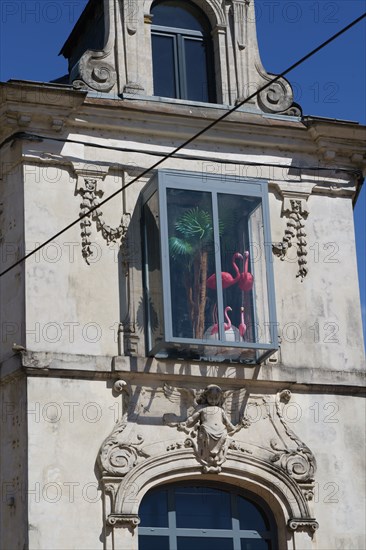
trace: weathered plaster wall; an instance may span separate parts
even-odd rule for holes
[[[276,302],[281,342],[281,362],[285,367],[298,368],[315,368],[320,371],[364,371],[363,337],[360,307],[357,270],[352,207],[351,202],[348,198],[314,195],[307,200],[309,215],[305,222],[308,275],[302,280],[296,276],[298,271],[296,239],[294,245],[289,249],[284,261],[274,258],[274,269],[276,289]],[[280,234],[279,227],[281,223],[284,231],[287,218],[279,219],[278,205],[273,205],[271,215],[273,241]]]
[[[118,412],[112,407],[113,403],[105,381],[50,378],[37,378],[28,379],[29,408],[36,412],[29,417],[29,452],[28,465],[30,542],[30,549],[54,549],[77,548],[81,550],[103,548],[103,518],[101,496],[98,480],[98,473],[95,463],[100,444],[115,422],[115,416]]]
[[[99,482],[100,473],[96,461],[100,446],[122,416],[122,396],[112,393],[112,381],[50,378],[39,377],[28,380],[29,409],[36,412],[29,416],[29,497],[30,549],[103,548],[105,533],[102,532],[103,512]],[[358,488],[364,485],[365,469],[365,446],[363,426],[365,411],[364,399],[347,395],[312,393],[293,393],[291,400],[284,410],[284,418],[288,426],[313,452],[317,461],[317,467],[314,497],[310,505],[320,526],[312,541],[308,534],[295,533],[294,548],[309,548],[316,550],[363,548],[365,543],[363,531],[365,513],[363,497]],[[167,453],[168,446],[186,438],[185,434],[162,424],[163,413],[179,413],[179,408],[166,398],[162,389],[163,381],[158,379],[152,384],[148,378],[136,377],[132,382],[133,404],[130,408],[129,421],[123,440],[127,446],[138,442],[138,434],[143,442],[142,449],[150,457]],[[253,425],[232,437],[254,453],[257,445],[269,447],[272,433],[264,415],[252,406],[247,410]],[[118,536],[132,544],[135,539],[127,528],[118,528]],[[226,475],[224,462],[222,474],[213,476],[217,482]],[[248,394],[258,395],[258,388],[247,387]],[[269,407],[274,415],[275,402],[273,393]],[[189,385],[198,389],[205,385],[206,381]],[[112,542],[108,530],[107,549]],[[298,546],[303,537],[307,546]],[[63,517],[62,522],[54,521],[58,517]]]
[[[27,547],[28,536],[27,519],[27,453],[28,449],[27,438],[27,416],[26,379],[23,375],[8,380],[0,385],[0,401],[1,407],[0,428],[0,491],[1,503],[0,526],[0,547],[4,549],[22,549]]]
[[[24,255],[24,216],[23,212],[24,202],[20,156],[20,147],[15,146],[13,150],[5,152],[2,159],[0,186],[0,256],[1,272],[13,264]],[[0,278],[0,361],[13,354],[11,350],[14,343],[24,344],[25,319],[24,314],[25,301],[24,290],[24,266],[20,265],[7,274]]]
[[[118,260],[118,246],[108,247],[94,227],[91,238],[94,255],[88,266],[82,256],[80,223],[66,232],[28,260],[26,289],[27,299],[27,349],[91,355],[118,354],[117,331],[124,305],[120,300],[120,276],[121,266]],[[75,177],[62,167],[54,166],[39,167],[26,165],[24,169],[25,177],[25,219],[28,250],[32,250],[37,244],[45,241],[79,216],[82,196],[75,196],[77,182]],[[117,199],[116,203],[103,207],[103,211],[110,224],[119,226],[121,212],[121,201]],[[107,195],[121,186],[121,180],[112,176],[105,180],[103,187]],[[44,308],[45,302],[52,306]]]

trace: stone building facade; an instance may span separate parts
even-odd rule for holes
[[[365,173],[365,128],[354,123],[303,116],[286,79],[279,80],[153,169],[149,168],[273,78],[261,65],[256,38],[254,0],[171,2],[91,0],[61,52],[69,61],[69,76],[53,83],[11,81],[2,85],[1,129],[0,232],[2,271],[51,238],[49,243],[0,278],[1,348],[1,547],[5,549],[179,549],[316,550],[365,549],[364,357],[352,208]],[[54,236],[75,220],[67,231]]]

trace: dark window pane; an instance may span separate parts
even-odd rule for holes
[[[158,96],[175,98],[177,97],[176,88],[176,67],[174,47],[174,37],[166,35],[154,34],[152,36],[153,73],[154,87],[154,95]]]
[[[241,550],[271,550],[270,542],[262,539],[241,539]]]
[[[227,538],[185,537],[178,537],[177,542],[178,540],[177,549],[180,550],[233,550],[233,541]]]
[[[185,65],[186,73],[187,99],[195,101],[208,102],[209,100],[207,66],[207,58],[206,43],[202,40],[185,39],[184,41]]]
[[[162,322],[163,318],[162,308],[161,289],[162,285],[160,263],[159,219],[158,202],[158,196],[155,192],[144,207],[144,216],[146,231],[146,257],[148,266],[147,281],[149,292],[149,296],[147,305],[149,316],[149,335],[151,339],[150,345],[154,345],[156,340],[163,337],[163,326]]]
[[[232,528],[230,497],[229,493],[213,489],[200,487],[177,488],[175,492],[177,523],[177,527],[193,528],[228,529]],[[192,550],[194,546],[189,549]]]
[[[139,536],[138,541],[138,546],[139,550],[169,550],[169,537],[155,536]]]
[[[146,527],[168,527],[168,517],[167,494],[167,490],[159,490],[161,491],[148,493],[143,499],[139,511],[139,516],[141,520],[141,526]]]
[[[266,521],[265,517],[256,505],[245,499],[241,497],[238,497],[238,504],[240,527],[241,530],[253,530],[261,532],[269,530],[269,526]],[[264,545],[263,548],[268,548]],[[260,545],[258,549],[262,548]]]
[[[205,33],[209,32],[209,24],[204,14],[192,4],[186,1],[185,3],[174,0],[167,0],[153,5],[151,12],[153,15],[153,25],[163,26],[198,31]]]

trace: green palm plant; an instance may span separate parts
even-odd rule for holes
[[[170,237],[169,244],[171,257],[176,260],[180,260],[185,264],[184,275],[184,283],[186,290],[193,333],[194,338],[202,339],[204,334],[205,322],[206,288],[208,265],[208,250],[213,247],[213,229],[212,216],[209,212],[198,207],[186,211],[178,218],[174,224],[176,235]]]

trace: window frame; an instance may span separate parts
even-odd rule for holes
[[[273,513],[265,501],[256,495],[248,491],[225,484],[219,484],[207,481],[198,482],[193,481],[191,483],[187,481],[158,486],[150,491],[167,491],[167,505],[168,523],[167,527],[152,527],[139,525],[138,530],[138,536],[157,536],[169,538],[169,550],[177,550],[177,537],[200,538],[230,538],[233,543],[233,550],[241,550],[241,540],[248,539],[264,540],[268,542],[270,550],[278,550],[278,530]],[[231,513],[232,529],[191,528],[177,527],[176,513],[174,502],[175,497],[174,492],[176,488],[208,488],[229,493],[231,504]],[[270,529],[266,531],[246,530],[240,528],[238,497],[243,498],[259,509],[260,513],[265,515]]]
[[[170,97],[156,94],[154,80],[154,59],[153,36],[168,36],[173,39],[174,57],[175,95],[172,99],[195,101],[199,103],[217,103],[217,96],[215,82],[215,69],[212,39],[211,35],[206,34],[200,31],[183,28],[172,27],[168,26],[156,25],[152,21],[151,30],[152,60],[153,68],[153,83],[154,95],[158,97]],[[208,97],[206,101],[202,100],[195,100],[188,97],[188,83],[186,67],[186,50],[184,45],[185,39],[198,41],[205,45],[206,49],[206,65],[207,91]]]
[[[267,290],[270,343],[258,342],[230,342],[223,340],[215,340],[204,345],[222,348],[236,348],[254,350],[256,355],[256,361],[238,361],[239,364],[260,364],[278,349],[278,337],[277,326],[270,226],[268,191],[268,181],[261,179],[254,179],[237,177],[233,176],[224,178],[218,175],[172,170],[158,170],[142,192],[143,207],[155,193],[158,193],[160,264],[162,295],[162,309],[163,317],[162,321],[164,342],[154,345],[148,315],[146,316],[147,354],[159,357],[159,351],[166,345],[176,349],[188,344],[193,349],[203,347],[203,343],[197,339],[191,338],[177,337],[173,335],[171,281],[169,265],[168,222],[167,207],[167,189],[175,189],[191,191],[204,191],[216,196],[216,201],[212,200],[217,205],[213,209],[213,221],[215,234],[219,235],[218,194],[225,194],[238,195],[260,198],[263,211],[264,254],[267,278]],[[147,247],[148,239],[143,214],[142,218],[144,241],[144,274],[145,298],[145,311],[148,311],[149,283],[149,272]],[[222,284],[220,276],[217,281],[218,319],[220,327],[224,322],[223,312],[224,310]],[[215,251],[215,260],[217,273],[221,272],[220,253]],[[263,354],[258,355],[261,349]]]

